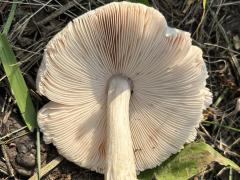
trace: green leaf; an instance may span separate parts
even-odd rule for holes
[[[0,59],[2,63],[9,82],[13,94],[15,98],[20,111],[23,118],[30,131],[34,131],[33,130],[36,126],[36,112],[31,99],[28,88],[27,88],[26,84],[19,67],[17,64],[16,58],[12,49],[5,35],[4,34],[0,34]]]
[[[206,169],[207,165],[214,161],[215,161],[225,166],[230,166],[237,171],[240,172],[240,167],[232,161],[224,157],[209,145],[203,142],[193,142],[193,143],[186,145],[184,149],[177,154],[172,156],[160,166],[155,168],[151,170],[147,170],[141,173],[138,178],[141,179],[146,180],[150,180],[154,177],[158,180],[173,180],[177,179],[180,180],[184,180],[189,178],[195,175],[200,173]]]

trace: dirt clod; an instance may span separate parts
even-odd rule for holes
[[[27,152],[26,154],[20,153],[22,154],[18,154],[16,158],[16,160],[17,164],[23,167],[27,168],[31,168],[35,166],[36,162],[35,155],[31,154],[33,153],[28,154]]]

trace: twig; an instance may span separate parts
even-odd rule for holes
[[[200,124],[201,129],[202,129],[209,139],[212,140],[212,137],[211,136],[202,124]]]
[[[6,150],[6,148],[5,144],[1,144],[3,145],[1,147],[4,158],[5,159],[8,170],[9,173],[11,177],[14,177],[14,171],[9,160]]]
[[[219,48],[230,51],[230,52],[240,55],[240,53],[234,50],[227,48],[223,46],[218,45],[218,44],[204,43],[204,45],[211,46]]]
[[[33,13],[35,14],[33,14],[25,20],[22,24],[21,26],[20,24],[20,27],[27,23],[28,21],[29,23],[29,20],[35,16],[37,14],[51,2],[53,0],[50,0],[48,1],[40,8],[35,12]]]
[[[1,169],[0,168],[0,172],[8,176],[9,174],[5,171]]]
[[[229,150],[230,149],[237,144],[240,143],[240,138],[237,139],[229,146]]]
[[[16,136],[6,141],[0,141],[0,145],[6,144],[10,142],[15,139],[19,138],[26,135],[30,133],[31,132],[28,132],[24,133],[18,136]]]
[[[44,19],[38,22],[38,23],[36,24],[40,26],[45,24],[47,23],[53,19],[64,13],[64,12],[68,10],[76,5],[76,2],[72,1],[69,1],[69,2],[64,5],[64,6],[57,10],[52,13]],[[81,0],[80,1],[78,0],[77,3],[78,1],[80,2]]]
[[[240,155],[235,152],[229,150],[225,151],[224,152],[225,156],[226,154],[234,157],[240,158]]]
[[[225,171],[229,169],[229,167],[225,167],[223,168],[217,173],[216,177],[221,177],[224,173]]]
[[[0,140],[1,141],[7,138],[8,138],[13,135],[17,133],[22,131],[23,130],[27,129],[27,126],[25,126],[12,132],[7,134],[6,135],[1,137]]]
[[[13,107],[10,107],[10,110],[6,112],[3,118],[2,122],[5,124],[9,118],[12,112]]]

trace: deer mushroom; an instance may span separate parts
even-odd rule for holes
[[[202,51],[197,47],[192,45],[189,33],[168,27],[165,18],[157,10],[140,4],[125,2],[114,2],[91,11],[75,19],[71,22],[49,42],[45,50],[43,59],[37,76],[37,88],[39,93],[49,98],[50,102],[41,109],[38,114],[38,124],[43,133],[45,142],[54,144],[61,155],[80,166],[105,174],[105,179],[118,180],[126,179],[131,180],[136,178],[136,173],[157,166],[172,154],[178,152],[186,142],[194,140],[199,122],[202,117],[202,110],[209,106],[211,102],[211,94],[206,87],[207,72],[202,56]]]

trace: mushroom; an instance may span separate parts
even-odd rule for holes
[[[170,155],[178,152],[186,142],[193,141],[196,135],[196,129],[202,117],[202,110],[209,106],[211,102],[211,94],[206,87],[207,72],[202,56],[202,51],[197,47],[192,45],[190,34],[180,30],[168,27],[165,19],[161,13],[154,9],[141,4],[125,2],[114,2],[91,11],[75,19],[71,22],[47,44],[37,78],[37,88],[39,93],[49,98],[50,102],[43,107],[38,113],[38,123],[46,143],[53,143],[64,157],[80,166],[105,174],[105,179],[111,180],[136,179],[136,174],[140,171],[155,167],[167,159]]]

